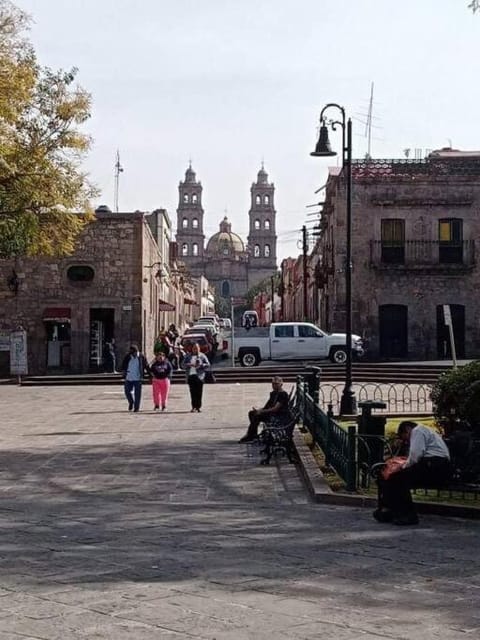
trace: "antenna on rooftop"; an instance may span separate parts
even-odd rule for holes
[[[355,119],[365,126],[364,136],[367,140],[367,150],[365,156],[366,160],[371,159],[372,143],[372,129],[376,129],[380,128],[378,125],[374,124],[374,120],[379,120],[376,116],[373,115],[374,98],[374,83],[372,80],[371,85],[370,96],[368,104],[368,108],[367,113],[358,113],[359,117],[355,117]]]
[[[119,179],[120,175],[124,170],[120,162],[120,158],[119,151],[117,148],[116,157],[114,177],[114,206],[115,212],[119,213]]]

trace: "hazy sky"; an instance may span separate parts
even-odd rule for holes
[[[226,208],[236,232],[246,236],[251,182],[255,179],[262,160],[276,188],[278,258],[297,254],[298,231],[308,219],[306,205],[320,200],[313,192],[325,182],[328,161],[308,156],[314,147],[319,113],[325,102],[340,102],[354,119],[354,157],[363,157],[367,148],[364,125],[372,80],[375,84],[372,153],[374,157],[403,157],[404,148],[432,149],[448,146],[465,149],[480,149],[479,107],[480,103],[480,17],[467,9],[468,0],[17,0],[17,4],[33,16],[32,38],[41,62],[55,68],[79,67],[79,83],[93,94],[93,116],[87,127],[95,142],[86,167],[103,194],[97,203],[113,207],[115,152],[119,148],[124,169],[120,185],[120,210],[167,208],[175,225],[179,185],[190,158],[204,189],[205,229],[207,236],[215,232]],[[331,137],[332,146],[339,147],[340,137]]]

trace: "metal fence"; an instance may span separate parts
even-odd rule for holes
[[[387,405],[385,409],[378,412],[383,413],[419,414],[432,412],[432,403],[430,398],[431,386],[427,384],[403,383],[354,383],[353,388],[358,402],[369,400],[382,401]],[[344,383],[322,383],[319,390],[319,404],[323,411],[327,411],[330,404],[335,414],[339,414],[340,402]]]
[[[296,396],[298,408],[301,414],[304,427],[308,429],[315,443],[319,445],[325,454],[325,463],[333,468],[340,477],[345,481],[347,490],[354,491],[357,485],[356,444],[356,428],[352,426],[345,430],[334,421],[332,411],[325,413],[319,405],[316,391],[313,397],[309,393],[308,385],[303,378],[299,377],[297,381],[297,392]]]

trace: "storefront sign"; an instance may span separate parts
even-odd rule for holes
[[[18,376],[28,374],[27,357],[27,336],[26,331],[21,330],[11,332],[10,337],[10,374]]]

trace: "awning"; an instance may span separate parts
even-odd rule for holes
[[[185,297],[184,300],[184,304],[189,305],[197,305],[198,303],[193,299]]]
[[[167,302],[160,299],[159,302],[159,311],[169,312],[170,311],[175,311],[176,307],[175,306]]]
[[[51,307],[44,309],[42,317],[43,321],[55,322],[64,323],[70,323],[71,319],[71,308]]]

